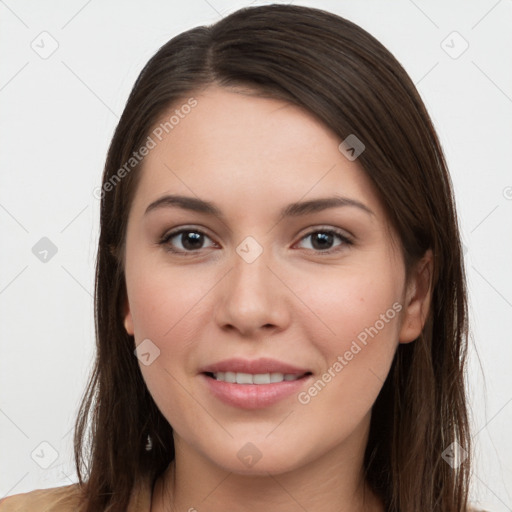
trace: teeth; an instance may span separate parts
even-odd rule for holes
[[[236,373],[236,383],[239,384],[252,384],[253,382],[253,377],[251,374],[243,373]]]
[[[254,384],[270,384],[270,382],[271,378],[269,373],[265,374],[255,374],[252,378],[252,380]]]
[[[234,372],[225,372],[223,381],[230,383],[235,383],[236,381],[236,373]]]
[[[302,375],[277,373],[253,374],[237,372],[218,372],[213,374],[216,380],[232,383],[243,384],[263,384],[278,383],[284,381],[291,381],[299,379]]]

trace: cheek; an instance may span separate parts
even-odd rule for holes
[[[313,310],[322,322],[317,319],[305,322],[302,327],[308,331],[308,337],[321,355],[324,366],[310,388],[297,401],[307,407],[307,415],[322,414],[326,407],[333,415],[333,424],[346,424],[361,418],[372,406],[387,376],[398,342],[401,305],[400,300],[400,277],[389,271],[381,275],[368,271],[359,273],[351,269],[350,275],[340,275],[329,281],[316,280],[316,289],[303,282],[303,293]]]
[[[183,384],[195,371],[192,358],[194,353],[193,341],[199,338],[198,332],[204,324],[204,318],[208,316],[205,298],[215,282],[214,278],[205,271],[203,276],[191,267],[176,269],[133,258],[137,262],[131,269],[127,264],[127,287],[134,330],[136,346],[148,339],[156,346],[159,354],[150,365],[139,363],[143,377],[150,392],[161,411],[173,415],[172,411],[180,411],[190,403],[190,396],[184,391]],[[176,419],[169,416],[168,421]]]
[[[177,341],[185,336],[176,336],[184,327],[190,319],[201,311],[201,302],[215,282],[212,277],[205,271],[203,276],[196,270],[192,272],[192,267],[175,269],[159,265],[145,264],[139,260],[137,267],[131,275],[127,274],[128,293],[136,340],[139,341],[148,337],[156,342],[167,343],[169,339]]]
[[[189,391],[189,386],[183,376],[179,372],[179,368],[170,368],[167,355],[162,352],[162,356],[150,366],[140,365],[142,375],[148,390],[158,409],[176,432],[188,434],[195,431],[194,427],[204,425],[205,421],[204,411],[200,405],[194,398],[194,393]]]
[[[333,272],[324,276],[317,274],[310,279],[303,279],[297,294],[317,318],[302,324],[304,329],[311,329],[312,339],[319,339],[319,334],[323,333],[322,342],[328,352],[348,349],[352,340],[360,339],[363,344],[369,330],[381,339],[397,336],[398,314],[402,307],[399,303],[401,296],[400,276],[393,274],[389,268],[386,272],[372,272],[371,270],[348,268],[337,273]],[[379,333],[373,332],[375,327]]]
[[[191,285],[192,281],[182,273],[156,270],[142,274],[132,281],[132,286],[129,293],[134,329],[134,335],[137,345],[148,338],[157,347],[159,356],[149,365],[138,362],[146,385],[158,408],[174,428],[187,428],[179,411],[188,410],[187,415],[188,421],[200,421],[200,415],[196,409],[190,406],[190,396],[185,390],[187,381],[192,370],[191,357],[193,350],[190,340],[197,339],[192,330],[192,325],[197,324],[196,317],[200,309],[200,299],[206,292],[201,285],[198,289]]]

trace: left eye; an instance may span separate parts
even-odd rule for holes
[[[330,253],[338,249],[340,246],[352,244],[351,240],[339,231],[331,229],[324,229],[313,231],[304,236],[301,240],[305,240],[311,237],[312,243],[312,249],[317,252]],[[327,247],[327,245],[331,245],[335,237],[341,240],[341,243],[334,247]]]
[[[203,245],[206,239],[211,240],[211,238],[202,231],[194,229],[182,229],[180,230],[171,232],[163,236],[159,243],[165,246],[168,251],[182,254],[190,253],[205,248]],[[323,229],[310,232],[300,239],[302,241],[311,238],[311,249],[316,252],[329,253],[338,250],[339,246],[352,245],[351,240],[342,233],[332,229]],[[332,247],[330,247],[333,242],[336,236],[342,242]],[[173,239],[180,243],[181,247],[176,248]],[[214,247],[218,245],[214,242],[208,247]]]

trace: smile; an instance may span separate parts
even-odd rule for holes
[[[253,410],[271,407],[291,396],[296,396],[309,385],[312,378],[311,372],[304,374],[286,374],[275,372],[259,374],[253,374],[238,372],[217,372],[213,373],[203,373],[199,375],[205,385],[208,395],[229,406],[245,410]]]
[[[294,381],[299,379],[305,375],[287,374],[277,372],[256,374],[237,372],[226,371],[226,372],[209,373],[208,375],[212,376],[215,380],[229,383],[265,385],[287,381]]]

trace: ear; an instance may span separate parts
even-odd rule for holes
[[[129,304],[128,299],[125,294],[124,313],[124,325],[126,330],[129,335],[133,336],[134,334],[133,324],[131,312]]]
[[[399,343],[408,343],[413,341],[418,338],[422,331],[431,305],[433,266],[433,254],[431,249],[428,249],[423,257],[417,264],[411,275],[407,286],[402,323],[399,335]]]

